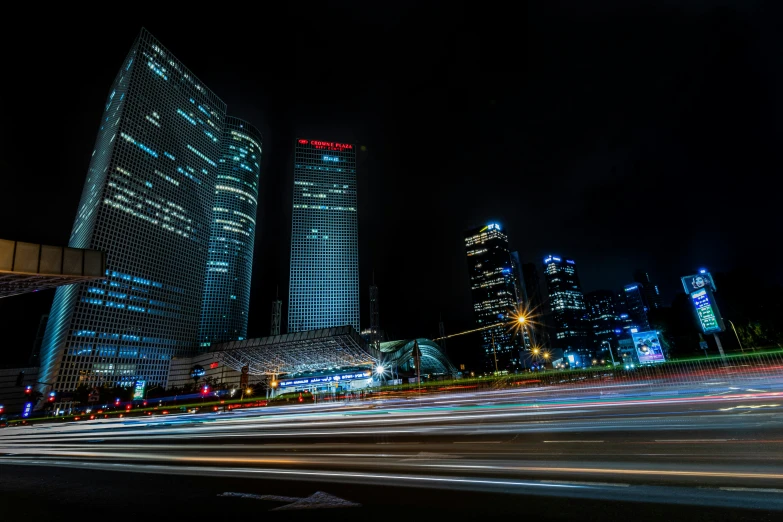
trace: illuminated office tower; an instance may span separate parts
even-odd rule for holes
[[[555,338],[552,342],[554,347],[566,350],[587,353],[591,351],[588,345],[588,327],[587,310],[574,260],[548,255],[544,260],[544,271],[549,297],[549,303],[552,314],[552,321],[555,332]]]
[[[516,277],[506,234],[502,232],[499,224],[491,223],[488,225],[467,231],[465,235],[465,243],[474,311],[477,327],[483,327],[495,324],[498,326],[482,330],[482,347],[486,370],[511,371],[519,367],[523,336],[518,334],[508,323],[513,320],[512,314],[517,311],[517,292]]]
[[[303,139],[298,139],[295,146],[290,276],[290,287],[288,307],[288,333],[292,332],[348,325],[360,332],[358,240],[357,219],[357,183],[355,147],[350,144]]]
[[[79,386],[128,385],[139,379],[150,385],[165,385],[171,357],[193,350],[197,343],[216,186],[226,106],[148,32],[142,29],[115,79],[108,95],[69,243],[71,247],[97,249],[107,253],[106,278],[95,283],[61,287],[56,292],[41,351],[39,382],[55,382],[55,390],[70,390]]]
[[[248,315],[258,200],[262,137],[254,127],[245,121],[230,116],[225,118],[223,129],[220,158],[218,164],[206,273],[204,296],[199,337],[200,347],[205,348],[216,342],[242,340],[247,336]]]

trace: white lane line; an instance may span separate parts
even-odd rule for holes
[[[542,442],[547,443],[602,443],[605,441],[601,440],[553,440],[551,441],[545,440]]]
[[[503,442],[501,441],[454,441],[451,443],[456,444],[499,444]]]
[[[657,439],[653,442],[726,442],[730,439]]]
[[[731,487],[721,487],[720,490],[729,491],[737,491],[752,492],[775,493],[783,493],[783,489],[763,488],[753,488]]]
[[[579,485],[590,486],[603,486],[626,487],[630,487],[630,484],[622,483],[591,482],[587,481],[577,481],[555,480],[541,480],[540,482],[544,483],[561,484]]]

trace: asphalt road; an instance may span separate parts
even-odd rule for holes
[[[42,510],[96,498],[90,488],[102,490],[100,496],[131,510],[153,503],[164,508],[204,513],[225,508],[251,512],[278,508],[312,517],[312,509],[301,511],[286,506],[319,509],[338,500],[311,498],[318,490],[362,506],[331,507],[341,517],[398,518],[441,515],[455,518],[518,513],[552,520],[633,518],[637,520],[777,520],[783,517],[783,393],[773,388],[726,388],[719,391],[676,386],[645,391],[639,385],[553,393],[549,389],[457,393],[447,396],[404,398],[379,401],[263,408],[205,415],[173,415],[19,427],[0,430],[0,497],[17,504],[37,492],[29,509]],[[66,480],[74,500],[51,483]]]

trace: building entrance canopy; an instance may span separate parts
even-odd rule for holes
[[[312,374],[303,378],[331,370],[350,373],[350,367],[362,367],[362,371],[374,366],[382,365],[388,368],[394,366],[401,371],[414,371],[414,343],[419,344],[422,370],[427,373],[452,374],[457,371],[435,342],[421,338],[416,340],[381,343],[380,350],[372,348],[350,325],[339,327],[314,330],[268,337],[223,343],[214,345],[213,353],[225,366],[240,372],[247,365],[247,373],[254,376],[267,375],[276,376],[290,374]]]
[[[332,368],[374,365],[379,364],[383,358],[381,352],[369,346],[351,326],[338,327],[300,332],[282,335],[217,344],[213,350],[218,358],[224,365],[239,372],[246,365],[250,375],[278,375],[292,373],[312,372]]]

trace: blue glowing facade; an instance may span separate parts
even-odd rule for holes
[[[295,147],[292,228],[288,316],[288,333],[349,325],[360,331],[356,153],[354,145],[332,142],[298,139]]]
[[[200,347],[205,348],[213,343],[246,339],[247,330],[254,243],[259,192],[261,151],[262,136],[250,123],[229,116],[225,118],[218,167],[205,282],[205,287],[199,336]]]
[[[211,229],[215,221],[216,189],[223,181],[221,140],[226,128],[226,105],[143,28],[110,89],[69,243],[71,247],[102,250],[108,256],[105,278],[92,283],[59,288],[55,296],[41,351],[40,382],[55,382],[54,390],[72,390],[80,385],[97,386],[104,384],[131,386],[143,380],[148,386],[165,385],[171,358],[195,350],[199,334]],[[244,212],[241,202],[231,208]]]

